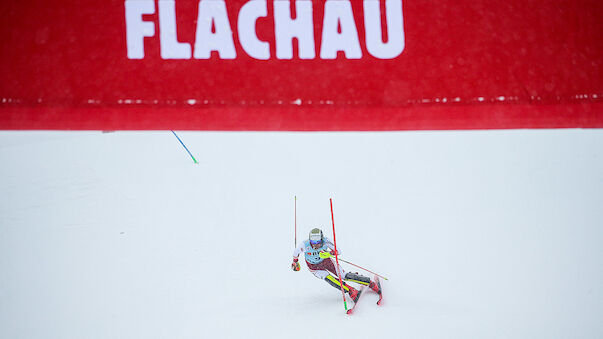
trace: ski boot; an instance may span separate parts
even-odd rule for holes
[[[369,289],[370,288],[375,292],[380,295],[381,295],[381,290],[379,286],[373,281],[371,281],[369,285]]]
[[[348,285],[349,291],[348,289],[348,293],[350,297],[354,302],[355,304],[358,300],[360,295],[360,292],[351,286]]]

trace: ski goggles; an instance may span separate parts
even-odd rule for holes
[[[321,239],[317,240],[314,240],[310,239],[310,244],[313,245],[318,245],[322,244],[322,240]]]

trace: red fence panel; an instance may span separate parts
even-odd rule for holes
[[[0,129],[67,129],[290,130],[376,130],[542,128],[603,128],[603,3],[595,0],[514,0],[500,1],[478,0],[319,0],[236,0],[171,1],[167,0],[118,0],[98,2],[21,0],[0,2],[0,37]]]

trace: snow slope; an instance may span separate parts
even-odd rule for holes
[[[200,162],[195,166],[171,132],[0,132],[0,338],[306,338],[316,336],[338,338],[599,338],[603,335],[603,130],[519,130],[497,131],[361,133],[245,133],[183,132],[179,135]],[[294,247],[294,195],[297,199],[298,242],[314,227],[320,226],[331,237],[329,198],[333,197],[337,239],[343,258],[386,275],[384,306],[375,306],[376,296],[366,293],[353,317],[345,315],[339,292],[308,273],[304,263],[301,272],[290,271],[291,253]]]

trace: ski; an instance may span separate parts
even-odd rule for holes
[[[347,310],[347,314],[349,315],[353,314],[353,312],[358,303],[359,300],[362,295],[365,288],[365,286],[362,286],[359,290],[358,298],[357,300],[351,308]]]
[[[374,280],[379,288],[379,293],[378,291],[379,299],[377,302],[377,305],[381,306],[383,296],[382,293],[382,288],[380,282],[379,277],[375,275],[374,278]]]

